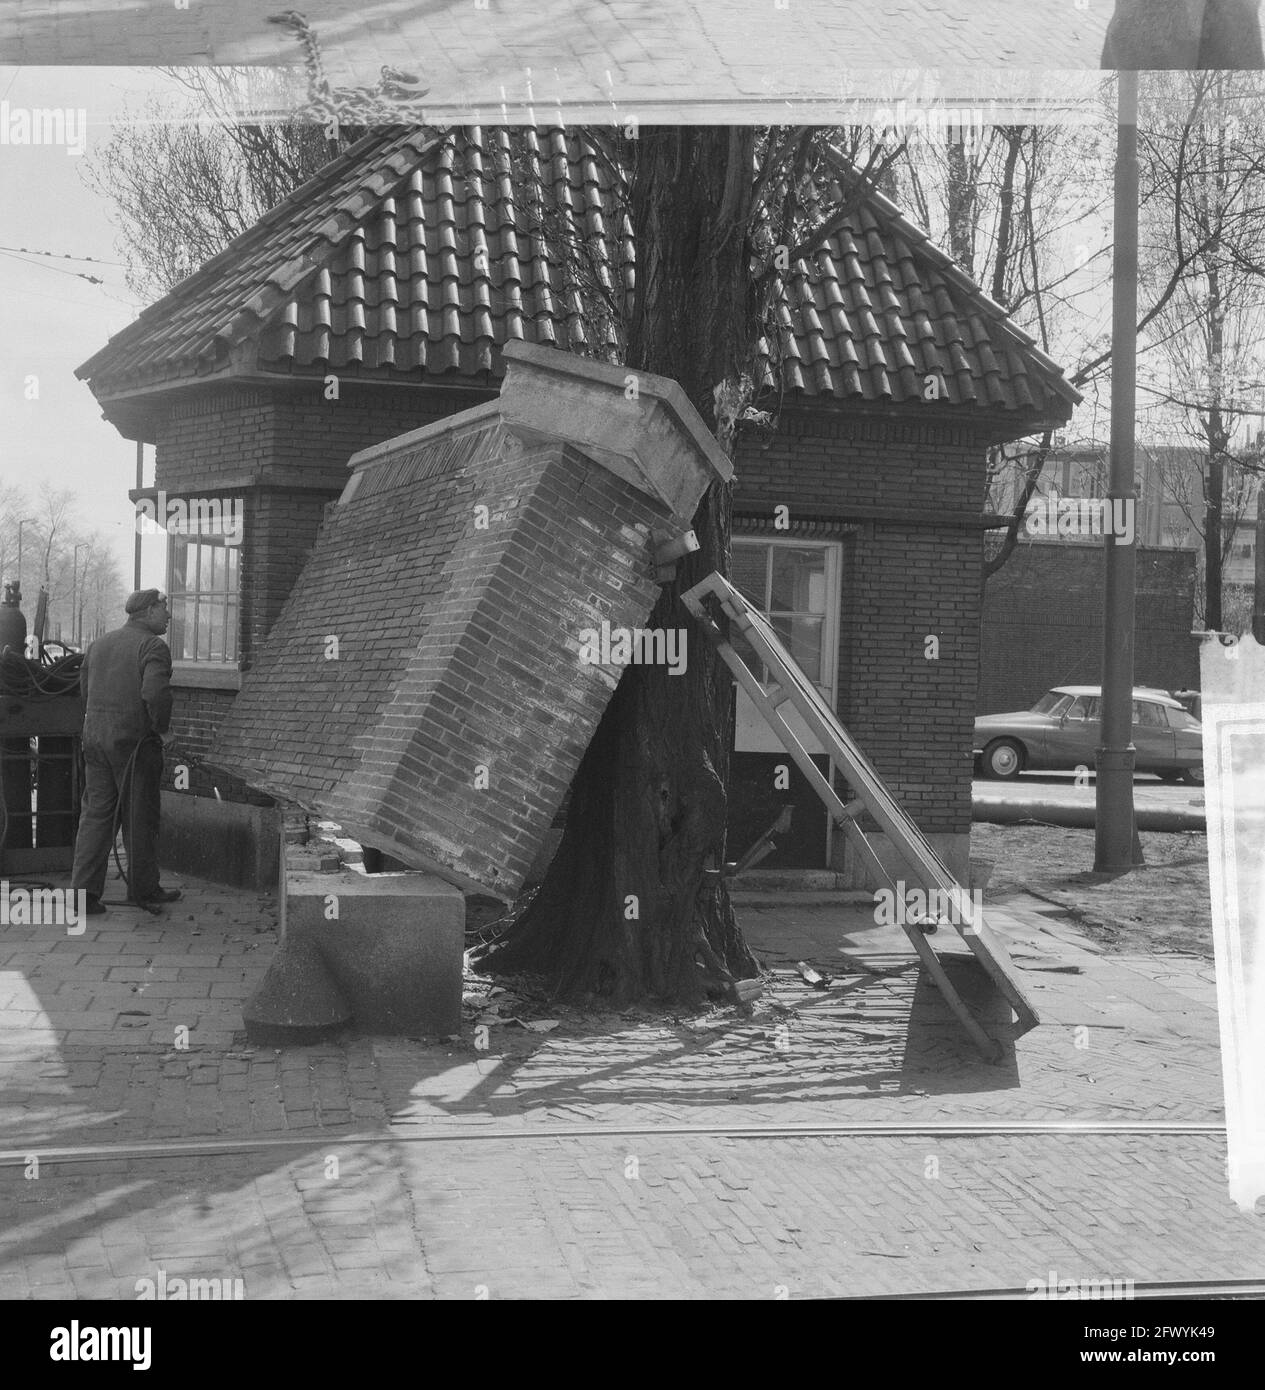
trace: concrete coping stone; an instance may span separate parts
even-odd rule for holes
[[[286,877],[287,897],[324,897],[332,893],[351,896],[454,899],[464,902],[464,897],[458,888],[435,875],[420,871],[407,870],[368,874],[359,866],[348,866],[340,872],[317,872],[304,869],[288,870]]]

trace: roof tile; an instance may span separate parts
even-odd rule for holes
[[[631,224],[604,157],[580,129],[471,127],[438,132],[409,128],[366,137],[141,316],[78,370],[100,397],[200,371],[235,371],[244,346],[262,370],[345,367],[431,379],[454,374],[486,381],[502,372],[498,344],[518,338],[611,358],[620,350],[608,304],[632,298],[634,267]],[[950,259],[880,194],[869,192],[843,226],[778,281],[756,375],[762,385],[805,397],[892,404],[922,400],[924,376],[937,374],[951,404],[1065,418],[1078,397],[1058,369]],[[822,188],[825,204],[840,202],[855,171],[840,158]]]

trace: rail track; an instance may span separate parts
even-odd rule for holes
[[[975,1121],[838,1123],[767,1125],[583,1125],[540,1125],[509,1127],[399,1124],[391,1129],[369,1133],[317,1131],[294,1135],[73,1145],[35,1142],[23,1148],[0,1151],[0,1169],[25,1165],[33,1155],[47,1163],[76,1163],[227,1155],[334,1144],[349,1145],[514,1142],[567,1139],[710,1137],[750,1140],[805,1137],[894,1137],[931,1136],[942,1138],[1049,1136],[1177,1135],[1225,1137],[1226,1124],[1214,1122],[1051,1120],[997,1122]]]

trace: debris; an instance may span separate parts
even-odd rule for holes
[[[522,1027],[531,1031],[544,1033],[549,1032],[559,1026],[560,1020],[555,1019],[549,1020],[535,1020],[529,1021],[513,1018],[508,1021],[517,1023]]]
[[[764,990],[764,981],[758,977],[753,979],[745,979],[732,982],[729,992],[732,1002],[739,1004],[747,1004],[762,995]]]
[[[830,982],[828,977],[824,976],[804,961],[797,961],[796,968],[802,980],[815,988],[823,990],[827,989]]]

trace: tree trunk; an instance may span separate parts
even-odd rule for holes
[[[536,897],[487,962],[495,969],[543,971],[561,994],[598,993],[619,1004],[651,994],[688,1004],[758,970],[738,928],[726,888],[714,872],[724,865],[732,679],[681,603],[679,594],[714,569],[728,572],[731,486],[715,483],[705,494],[693,522],[701,548],[679,564],[677,581],[665,586],[646,626],[686,629],[687,668],[681,676],[655,666],[628,666],[576,774],[562,844]],[[754,132],[749,129],[687,127],[645,130],[631,148],[630,202],[637,250],[637,287],[629,331],[628,365],[676,379],[730,454],[738,416],[750,396],[749,366],[759,331],[760,309],[751,271]]]

